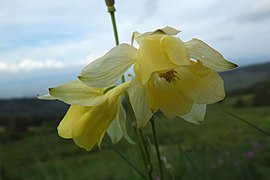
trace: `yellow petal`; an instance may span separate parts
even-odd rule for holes
[[[116,100],[115,102],[109,105],[108,104],[107,102],[102,104],[98,106],[93,107],[82,116],[81,117],[73,128],[72,131],[72,137],[75,142],[78,146],[83,148],[89,151],[90,150],[97,144],[101,142],[101,138],[103,137],[104,133],[107,129],[115,117],[117,112],[117,109],[118,105]]]
[[[91,107],[87,107],[72,105],[69,109],[64,117],[60,123],[57,129],[58,129],[58,135],[64,138],[72,138],[72,130],[73,128],[80,118],[82,116],[91,109]]]
[[[94,61],[87,66],[83,69],[79,78],[82,81],[86,84],[92,87],[106,87],[111,85],[115,83],[128,69],[136,60],[137,56],[137,49],[130,45],[126,44],[122,44],[118,46],[110,50],[110,51],[100,58]]]
[[[228,61],[217,51],[202,41],[198,39],[195,38],[185,43],[186,46],[188,50],[188,52],[191,58],[202,61],[205,66],[215,70],[218,71],[224,71],[236,68],[238,66],[237,65]]]
[[[169,83],[165,79],[161,78],[156,74],[154,74],[152,78],[147,85],[147,93],[149,104],[152,110],[155,111],[156,108],[159,108],[167,117],[172,118],[181,115],[187,114],[190,110],[191,108],[193,103],[182,94],[181,90],[175,85],[177,84],[173,82]]]
[[[184,43],[179,39],[171,36],[163,36],[165,37],[161,38],[161,44],[168,57],[171,62],[177,65],[189,65],[191,64],[189,59],[188,57],[187,50]]]
[[[93,88],[86,85],[77,79],[76,81],[72,81],[64,84],[55,88],[51,88],[49,89],[50,93],[53,97],[55,97],[60,100],[72,105],[89,106],[95,106],[100,104],[105,101],[105,98],[103,93],[104,89],[100,88]]]
[[[169,26],[167,26],[165,27],[157,30],[153,33],[160,31],[161,31],[166,34],[169,35],[176,35],[182,31],[176,29]]]
[[[178,34],[180,31],[181,33],[181,31],[168,26],[165,27],[160,29],[157,29],[157,30],[150,32],[148,32],[141,34],[138,32],[137,31],[133,33],[132,38],[132,45],[135,38],[136,40],[140,45],[140,43],[143,39],[144,38],[148,37],[152,35],[159,34],[174,35]]]
[[[138,59],[134,66],[134,70],[136,75],[141,77],[138,78],[140,79],[142,84],[145,85],[149,79],[152,73],[159,71],[164,71],[173,69],[178,67],[179,66],[170,61],[166,53],[162,47],[160,43],[160,35],[155,35],[154,38],[145,38],[140,45]]]
[[[177,71],[177,75],[180,79],[176,81],[177,86],[181,91],[185,97],[186,97],[193,102],[197,104],[209,104],[214,103],[221,100],[225,97],[224,86],[223,79],[213,70],[204,66],[201,62],[197,62],[192,65],[188,66],[184,66],[176,70]]]
[[[129,92],[130,101],[135,115],[137,120],[137,128],[139,129],[144,127],[148,122],[152,116],[153,114],[149,106],[146,94],[146,91],[144,87],[142,86],[137,77],[134,77],[131,82]]]
[[[201,124],[203,121],[205,116],[206,110],[206,104],[193,104],[191,111],[188,114],[181,116],[180,117],[189,122],[196,124]]]
[[[116,87],[105,94],[106,98],[106,101],[99,105],[93,107],[82,116],[80,118],[77,122],[72,131],[72,137],[76,144],[81,147],[86,149],[87,150],[91,150],[95,144],[100,144],[105,131],[106,131],[113,120],[116,116],[118,111],[119,104],[121,101],[122,95],[124,91],[128,88],[129,84],[129,82],[127,82]]]
[[[137,39],[141,34],[139,32],[135,31],[136,32],[133,32],[131,40],[131,45],[133,45],[135,39]]]

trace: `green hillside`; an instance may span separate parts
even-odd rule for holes
[[[224,79],[225,83],[225,89],[229,92],[236,91],[234,90],[246,88],[261,82],[268,81],[270,78],[270,63],[263,63],[265,64],[252,65],[244,67],[240,67],[232,71],[225,72],[221,73],[221,75]]]

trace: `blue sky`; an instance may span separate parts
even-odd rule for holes
[[[60,0],[56,1],[50,0],[8,0],[0,2],[0,88],[0,98],[11,97],[32,96],[36,94],[46,92],[47,88],[75,78],[81,68],[103,54],[114,46],[114,41],[110,19],[103,0]],[[270,0],[243,0],[239,1],[231,0],[191,0],[187,1],[181,0],[139,0],[135,1],[121,0],[116,0],[116,15],[120,37],[120,41],[129,43],[133,31],[146,32],[168,25],[183,31],[177,36],[186,41],[196,37],[203,40],[222,53],[228,59],[241,65],[270,61]]]

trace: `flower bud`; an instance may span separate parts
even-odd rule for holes
[[[105,0],[106,5],[109,6],[114,6],[115,2],[114,0]]]

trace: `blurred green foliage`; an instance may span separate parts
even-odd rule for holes
[[[161,146],[161,152],[167,179],[179,179],[182,175],[184,180],[203,179],[216,179],[225,180],[229,179],[246,180],[260,179],[265,180],[269,178],[270,160],[270,137],[266,136],[255,129],[222,112],[221,109],[225,109],[251,122],[256,125],[269,131],[269,122],[270,114],[269,107],[253,107],[235,108],[230,105],[238,98],[229,98],[222,103],[209,106],[204,125],[194,125],[186,122],[179,118],[168,120],[160,112],[156,116],[156,120],[158,135]],[[19,133],[20,138],[14,139],[6,139],[6,141],[1,143],[1,159],[0,170],[2,179],[25,179],[29,180],[44,179],[71,179],[142,179],[138,174],[105,143],[103,142],[101,151],[96,148],[92,152],[87,152],[79,148],[70,140],[66,140],[57,136],[56,129],[57,122],[53,121],[50,123],[41,125],[34,131],[23,134]],[[139,147],[127,144],[124,139],[116,147],[137,167],[144,173],[144,167],[140,159],[138,148]],[[155,155],[154,148],[151,146],[155,171],[153,176],[158,177],[157,164],[155,161]],[[150,127],[146,127],[146,134],[150,142],[154,142],[151,135]],[[7,134],[7,132],[2,132],[1,137]],[[109,141],[107,136],[104,141]]]

